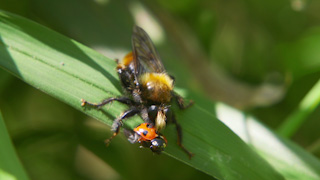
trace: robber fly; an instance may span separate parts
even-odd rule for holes
[[[182,132],[181,127],[176,120],[175,116],[171,108],[171,104],[174,99],[176,101],[180,109],[185,109],[194,103],[192,101],[186,105],[182,97],[177,94],[173,91],[175,79],[172,76],[168,75],[156,50],[150,38],[142,28],[136,26],[133,28],[132,43],[132,51],[126,55],[122,61],[117,61],[117,71],[122,85],[126,95],[121,97],[113,97],[105,100],[98,104],[88,102],[82,99],[82,107],[87,104],[98,108],[114,101],[120,102],[129,106],[129,109],[122,113],[119,117],[114,120],[112,127],[114,133],[112,137],[106,140],[108,144],[119,132],[120,128],[123,124],[123,120],[131,117],[137,114],[139,114],[144,121],[154,126],[157,131],[159,131],[165,127],[169,123],[175,124],[178,138],[177,143],[190,158],[194,155],[184,147],[182,143]]]

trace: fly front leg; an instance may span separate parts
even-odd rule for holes
[[[105,142],[106,146],[108,146],[113,138],[117,136],[120,131],[120,127],[121,128],[123,124],[122,120],[129,118],[139,113],[140,111],[140,110],[136,108],[132,108],[124,112],[120,115],[121,116],[115,119],[111,128],[111,129],[114,133],[113,134],[110,138],[106,139]]]
[[[134,105],[133,99],[132,101],[130,98],[126,97],[112,97],[104,100],[100,103],[95,103],[89,102],[83,99],[81,99],[81,106],[89,105],[97,108],[101,108],[101,107],[114,101],[118,101],[119,102],[130,106]]]

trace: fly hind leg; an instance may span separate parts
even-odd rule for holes
[[[189,159],[191,159],[194,155],[194,154],[186,149],[182,143],[182,130],[180,124],[178,124],[176,120],[174,115],[172,115],[172,123],[174,123],[176,127],[177,135],[177,143],[180,148],[188,155]]]

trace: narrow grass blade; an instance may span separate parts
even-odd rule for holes
[[[291,137],[307,119],[308,116],[319,106],[320,100],[320,79],[314,86],[302,100],[297,109],[291,114],[287,117],[287,118],[281,125],[278,129],[278,133],[283,136],[286,137]]]

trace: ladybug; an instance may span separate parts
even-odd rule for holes
[[[167,144],[167,139],[156,130],[156,128],[149,123],[142,123],[131,131],[126,130],[124,131],[126,136],[127,136],[129,141],[132,143],[136,143],[136,142],[140,143],[142,147],[146,148],[150,148],[152,152],[159,154],[166,148]]]
[[[149,123],[143,123],[141,124],[135,128],[133,129],[135,133],[136,133],[141,136],[139,140],[140,141],[144,141],[151,140],[157,137],[158,135],[154,127]]]

